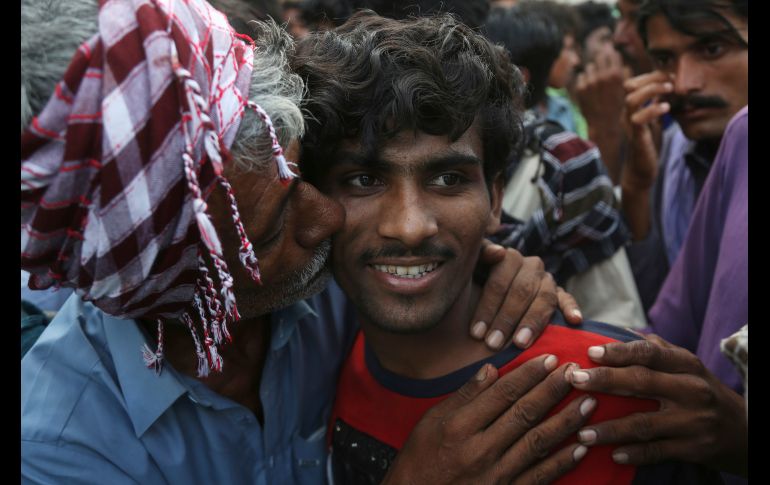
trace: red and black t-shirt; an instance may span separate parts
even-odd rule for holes
[[[334,483],[379,483],[396,454],[403,445],[411,431],[426,411],[463,385],[487,362],[496,366],[502,376],[530,359],[546,353],[557,355],[560,363],[575,362],[583,368],[596,367],[587,357],[587,349],[591,346],[618,341],[625,342],[638,339],[637,335],[615,326],[593,322],[586,322],[579,326],[568,326],[562,322],[550,324],[529,350],[523,350],[510,346],[493,356],[438,378],[425,380],[408,379],[392,373],[382,367],[360,332],[342,371],[332,415],[330,435]],[[631,483],[636,473],[636,466],[615,464],[610,455],[615,446],[593,446],[577,467],[556,482],[574,484],[618,484]],[[593,393],[599,403],[588,423],[604,421],[628,415],[632,413],[657,410],[659,406],[658,401]],[[548,415],[556,413],[574,399],[586,393],[574,389]],[[574,436],[562,445],[577,441]]]

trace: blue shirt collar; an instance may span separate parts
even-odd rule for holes
[[[116,374],[124,396],[136,396],[141,398],[126,400],[125,405],[137,437],[141,437],[158,418],[181,396],[191,390],[182,381],[176,371],[169,365],[165,365],[162,372],[158,374],[144,365],[141,350],[147,340],[135,321],[119,319],[103,313],[104,330],[106,341],[112,355]]]
[[[271,338],[271,349],[275,351],[280,349],[286,345],[295,330],[299,320],[307,316],[318,317],[317,313],[313,309],[304,299],[280,310],[273,312],[271,322],[272,337]]]
[[[141,350],[147,340],[135,321],[116,318],[102,313],[104,331],[107,344],[112,354],[116,375],[125,396],[140,396],[144,398],[127,400],[125,404],[137,437],[141,437],[164,412],[169,409],[180,396],[187,394],[196,402],[204,406],[213,406],[211,393],[203,384],[180,374],[168,364],[164,365],[163,370],[159,375],[144,365]],[[298,321],[305,316],[318,316],[309,304],[303,300],[273,313],[271,317],[272,332],[271,350],[279,350],[287,344],[296,327]]]

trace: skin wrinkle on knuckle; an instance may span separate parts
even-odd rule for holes
[[[634,361],[644,365],[648,365],[659,361],[661,352],[660,353],[661,348],[648,340],[636,341],[635,344],[632,348],[632,357]]]
[[[550,483],[550,476],[543,467],[537,467],[532,471],[531,478],[531,483],[535,485],[544,485]]]
[[[528,388],[525,383],[513,382],[510,380],[500,380],[495,383],[494,391],[494,396],[500,401],[512,404],[518,401],[519,399]]]
[[[525,435],[525,447],[527,451],[527,455],[534,458],[542,459],[547,455],[550,447],[549,442],[544,433],[540,428],[534,428]]]
[[[462,441],[468,435],[467,426],[464,421],[456,416],[452,416],[444,422],[443,429],[443,434],[446,438],[447,443],[448,442]]]
[[[714,390],[708,382],[701,378],[693,376],[688,376],[691,382],[688,387],[690,388],[687,393],[688,395],[687,401],[691,403],[699,403],[705,406],[712,406],[717,400]]]
[[[647,442],[651,441],[654,437],[654,432],[649,414],[645,413],[638,413],[631,421],[629,427],[630,432],[638,441]]]
[[[463,386],[455,392],[461,397],[463,401],[470,401],[472,398],[474,393],[472,391],[468,385],[463,385]]]
[[[509,286],[508,282],[501,277],[491,277],[487,282],[485,286],[486,290],[491,293],[499,295],[503,295],[507,293]]]
[[[702,361],[690,352],[683,349],[680,350],[686,353],[685,361],[689,364],[686,366],[691,374],[699,376],[705,376],[708,372],[706,367]]]
[[[518,321],[512,318],[505,313],[501,313],[495,320],[492,327],[499,329],[504,329],[509,331],[517,327]]]
[[[520,285],[514,285],[511,289],[511,295],[513,299],[517,304],[526,303],[530,302],[536,295],[536,291],[539,287],[539,282],[536,284],[534,280],[530,280],[525,283]]]
[[[556,307],[558,304],[558,299],[557,295],[553,292],[544,292],[540,296],[546,305],[550,307]]]
[[[652,371],[645,367],[635,366],[630,374],[631,376],[631,388],[636,393],[642,393],[656,384]]]
[[[515,426],[529,429],[537,425],[540,420],[540,416],[535,404],[531,404],[525,401],[519,401],[512,409],[508,418],[509,423]]]

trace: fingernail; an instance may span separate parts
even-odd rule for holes
[[[589,397],[583,401],[580,405],[579,410],[582,416],[586,416],[596,407],[596,401],[593,397]]]
[[[580,445],[573,452],[573,458],[576,462],[577,461],[581,460],[586,454],[588,450],[586,446]]]
[[[524,328],[518,331],[515,340],[517,344],[520,348],[526,348],[529,344],[531,340],[533,333],[530,328]]]
[[[502,345],[503,339],[503,333],[499,330],[493,330],[487,338],[486,342],[488,346],[494,349],[498,349]]]
[[[581,430],[578,434],[580,442],[587,445],[590,445],[596,442],[597,434],[595,430],[591,429],[584,429],[586,430]]]
[[[475,338],[479,340],[483,339],[484,335],[485,335],[487,330],[487,324],[483,321],[477,321],[473,326],[471,331],[471,335]]]
[[[600,359],[604,356],[605,352],[605,348],[602,346],[593,346],[588,348],[588,354],[591,359]]]
[[[572,382],[572,374],[574,370],[579,368],[578,364],[573,363],[569,363],[565,369],[564,376],[566,381],[568,382]]]
[[[614,452],[612,456],[614,461],[620,464],[624,464],[628,463],[629,459],[629,457],[627,453],[621,452]]]
[[[667,102],[660,103],[660,109],[665,112],[669,111],[670,109],[670,105],[668,102]]]
[[[557,357],[553,355],[550,355],[545,359],[544,364],[545,368],[547,371],[551,371],[557,367],[558,361]]]
[[[590,377],[589,373],[582,371],[576,370],[572,373],[573,377],[573,381],[576,383],[584,383],[588,381]]]
[[[570,313],[576,318],[578,318],[582,320],[583,317],[581,312],[579,309],[575,309]]]
[[[673,89],[673,84],[669,82],[667,82],[663,84],[664,89],[669,91]]]
[[[484,364],[482,367],[477,373],[475,377],[477,381],[481,382],[485,380],[487,376],[488,372],[488,365]]]

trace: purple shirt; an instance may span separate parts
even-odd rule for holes
[[[731,335],[748,322],[748,106],[745,106],[728,124],[715,160],[696,205],[684,243],[649,315],[652,331],[672,343],[686,348],[695,353],[712,373],[738,393],[743,393],[742,378],[731,362],[720,352],[719,341]]]
[[[695,178],[685,159],[686,154],[694,149],[696,143],[686,138],[678,125],[673,125],[668,130],[667,142],[663,149],[663,156],[667,157],[663,165],[663,175],[662,204],[663,210],[661,215],[662,231],[668,263],[672,265],[681,248],[689,226],[698,194]]]

